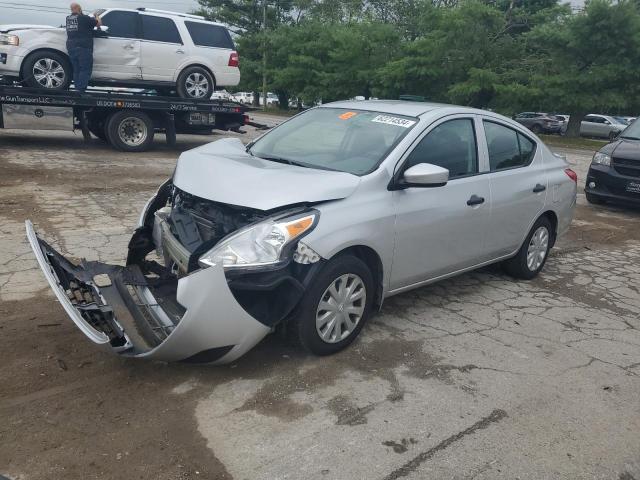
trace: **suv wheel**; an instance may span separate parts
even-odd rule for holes
[[[542,216],[536,221],[515,257],[507,260],[503,263],[505,271],[510,275],[516,278],[528,280],[532,279],[537,276],[544,266],[547,259],[551,244],[553,232],[551,224],[546,216]]]
[[[66,90],[70,85],[72,78],[72,69],[70,63],[64,55],[55,52],[43,51],[41,52],[36,52],[27,57],[22,68],[22,78],[26,85],[33,88],[52,90]]]
[[[207,70],[201,67],[196,66],[185,69],[180,75],[177,84],[177,90],[180,97],[192,99],[210,99],[215,89],[215,84],[212,76]]]
[[[145,113],[138,111],[123,110],[111,115],[106,124],[106,132],[109,142],[117,149],[128,152],[138,152],[147,150],[153,141],[154,135],[154,125],[152,119]]]
[[[341,255],[329,261],[318,274],[307,290],[296,312],[292,323],[294,336],[304,349],[316,355],[327,355],[335,353],[347,347],[358,335],[371,314],[374,294],[373,276],[365,263],[357,257],[350,255]]]

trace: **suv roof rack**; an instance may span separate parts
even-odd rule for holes
[[[177,16],[196,19],[205,20],[204,16],[176,12],[164,10],[148,8],[144,7],[137,8],[137,10],[142,12],[159,13],[167,14]]]

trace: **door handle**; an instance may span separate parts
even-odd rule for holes
[[[134,49],[134,45],[132,44],[128,44],[123,47],[123,48],[129,50],[130,50]]]
[[[542,192],[546,190],[546,186],[543,185],[538,183],[535,187],[534,186],[533,192],[536,193]]]
[[[185,53],[184,50],[180,49],[177,49],[175,53],[179,54],[183,54]]]
[[[472,206],[479,205],[485,202],[485,201],[484,197],[480,197],[474,194],[470,198],[467,202],[467,206]]]

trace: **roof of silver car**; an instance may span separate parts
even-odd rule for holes
[[[433,110],[454,106],[452,105],[424,102],[417,102],[397,100],[372,100],[356,101],[350,100],[348,101],[342,101],[334,102],[322,105],[322,107],[344,108],[358,110],[370,110],[385,113],[412,116],[416,117]]]

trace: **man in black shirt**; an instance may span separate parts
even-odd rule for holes
[[[73,80],[76,89],[82,92],[86,89],[92,73],[93,63],[93,31],[95,27],[101,25],[98,15],[90,16],[83,14],[80,5],[76,3],[71,3],[70,8],[72,13],[66,19],[67,42],[66,44],[73,70]]]

